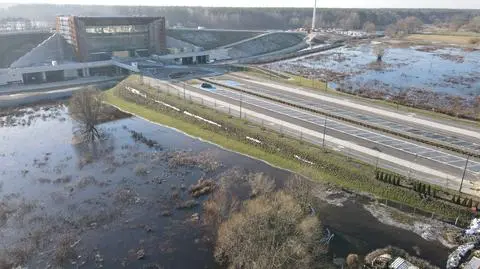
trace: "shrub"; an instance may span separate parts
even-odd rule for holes
[[[473,204],[473,202],[471,198],[470,198],[467,203],[467,207],[471,208]]]
[[[228,220],[222,223],[218,231],[218,236],[215,248],[215,259],[222,264],[228,264],[230,268],[243,268],[247,269],[262,268],[312,268],[316,257],[323,253],[318,243],[322,237],[322,229],[318,218],[305,213],[298,202],[290,195],[284,192],[279,192],[269,195],[264,195],[246,202],[244,207],[238,213],[234,213]],[[272,245],[272,239],[276,240]]]
[[[347,268],[352,269],[356,269],[360,268],[361,262],[360,264],[360,260],[357,254],[349,254],[346,259],[346,262]]]
[[[476,37],[469,39],[469,44],[475,45],[480,43],[480,38]]]
[[[274,191],[275,187],[275,181],[267,175],[263,173],[254,173],[256,174],[249,175],[248,181],[251,188],[251,196],[253,197],[270,193]]]
[[[143,176],[148,174],[148,169],[146,165],[144,164],[137,164],[134,169],[135,174],[138,176]]]

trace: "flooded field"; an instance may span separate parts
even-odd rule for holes
[[[281,188],[284,181],[293,176],[288,172],[274,168],[260,161],[230,152],[167,128],[133,117],[108,122],[98,126],[103,136],[102,140],[93,144],[74,144],[72,138],[77,125],[70,118],[63,104],[23,109],[0,117],[0,234],[0,262],[12,262],[16,264],[28,264],[30,268],[151,268],[222,268],[213,260],[214,231],[205,226],[203,221],[202,202],[209,196],[192,192],[190,187],[202,179],[210,179],[217,184],[231,185],[239,199],[247,199],[249,195],[245,188],[245,178],[254,173],[262,172],[277,180],[276,188]],[[426,259],[439,266],[443,266],[449,250],[436,241],[428,241],[410,231],[382,224],[363,207],[366,201],[328,187],[322,187],[318,191],[324,202],[319,201],[316,210],[323,224],[335,234],[330,246],[331,256],[344,257],[351,252],[365,254],[374,249],[394,245]],[[342,207],[326,202],[342,200]]]
[[[425,46],[397,47],[391,47],[387,48],[382,64],[378,65],[374,51],[375,44],[361,44],[357,46],[346,46],[312,56],[287,62],[285,64],[300,68],[304,67],[315,70],[327,70],[332,72],[331,80],[337,83],[339,87],[356,89],[367,88],[374,90],[386,88],[398,91],[414,88],[431,90],[433,91],[465,96],[480,94],[480,51],[470,51],[459,48],[445,48]]]
[[[422,46],[406,44],[397,44],[381,45],[386,48],[385,53],[381,62],[377,62],[377,57],[374,52],[379,45],[375,43],[365,42],[349,45],[313,55],[267,65],[267,67],[282,71],[287,71],[310,78],[314,78],[328,81],[330,86],[341,91],[373,98],[394,100],[404,104],[430,109],[432,108],[454,114],[457,113],[475,118],[480,108],[480,51],[461,48],[438,46]]]

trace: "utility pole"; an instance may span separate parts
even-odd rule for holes
[[[325,140],[327,125],[327,117],[329,116],[325,116],[324,128],[323,133],[322,147],[325,147]]]
[[[241,94],[240,103],[240,119],[242,119],[242,108],[243,94]]]
[[[466,172],[468,165],[470,157],[470,155],[468,155],[467,158],[465,165],[465,167],[463,173],[461,182],[459,190],[460,194],[462,189],[462,188],[465,176],[466,176]]]
[[[316,14],[317,0],[315,0],[314,8],[313,10],[312,23],[311,32],[315,32],[314,31],[316,24]]]

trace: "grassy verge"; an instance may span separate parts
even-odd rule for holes
[[[348,98],[361,101],[362,102],[368,102],[387,109],[401,111],[399,112],[411,113],[440,120],[446,120],[460,122],[467,125],[475,127],[480,127],[480,122],[471,121],[471,120],[454,117],[449,115],[428,110],[421,109],[403,105],[395,103],[390,101],[377,99],[371,99],[337,91],[331,88],[326,87],[326,83],[317,79],[313,81],[304,77],[292,74],[287,74],[291,79],[283,79],[279,77],[275,77],[269,76],[254,69],[252,69],[242,72],[248,75],[254,76],[282,84],[288,84],[305,88],[325,93]]]
[[[464,208],[432,199],[426,199],[420,195],[408,189],[394,186],[375,179],[375,168],[370,165],[360,162],[334,152],[328,151],[302,141],[285,137],[278,133],[217,112],[213,109],[185,101],[175,96],[164,94],[140,84],[134,78],[130,78],[104,94],[106,101],[124,110],[149,120],[175,128],[193,136],[215,143],[227,149],[251,156],[265,161],[275,166],[293,171],[317,181],[331,184],[357,192],[363,192],[372,194],[377,197],[389,199],[452,219],[460,215],[465,221],[468,217],[468,213]],[[126,83],[148,95],[181,109],[221,124],[222,128],[201,122],[185,115],[162,106],[141,97],[128,93],[123,89]],[[315,165],[305,165],[294,158],[294,154],[315,163]],[[253,144],[247,140],[246,135],[264,141],[262,145]]]
[[[409,40],[420,41],[430,41],[447,43],[451,44],[468,45],[473,45],[477,42],[475,40],[480,37],[480,36],[476,35],[468,35],[466,34],[464,35],[448,33],[437,33],[433,34],[416,34],[410,35],[406,38]]]
[[[183,121],[177,117],[165,113],[152,111],[150,108],[130,102],[114,94],[115,89],[105,92],[105,98],[106,102],[116,106],[125,111],[138,116],[160,124],[172,127],[186,133],[186,134],[206,140],[230,150],[249,155],[266,161],[282,168],[295,171],[302,167],[299,163],[294,161],[285,159],[280,156],[262,151],[262,150],[245,143],[230,139],[216,132],[200,128],[197,124],[189,122]]]

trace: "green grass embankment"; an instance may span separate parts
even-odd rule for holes
[[[381,182],[375,179],[375,167],[352,159],[335,152],[325,150],[309,143],[286,137],[278,133],[247,122],[243,120],[230,117],[226,114],[217,112],[213,109],[185,101],[179,97],[157,92],[156,90],[140,84],[134,75],[105,93],[105,101],[123,110],[154,122],[175,128],[188,134],[219,145],[227,149],[251,156],[265,161],[275,166],[295,172],[313,180],[334,185],[357,192],[369,193],[379,198],[385,198],[452,219],[462,214],[462,220],[468,219],[468,211],[461,207],[433,199],[424,199],[417,193],[408,189]],[[128,92],[124,88],[127,84],[157,100],[161,100],[176,107],[220,124],[221,128],[200,121]],[[295,159],[294,154],[315,163],[313,166],[304,164]],[[261,146],[247,140],[246,135],[264,142]]]

